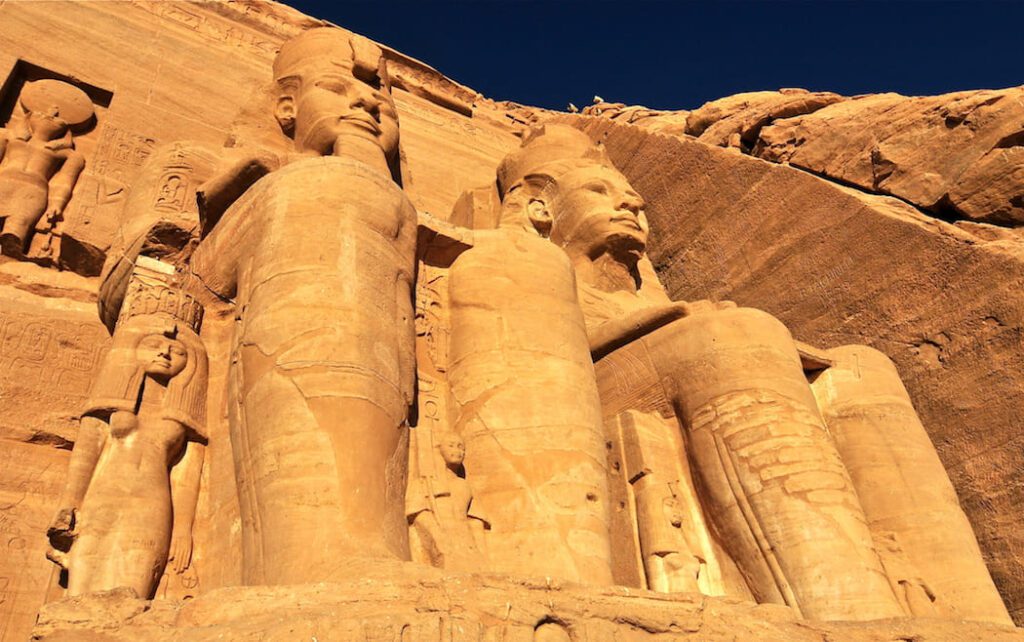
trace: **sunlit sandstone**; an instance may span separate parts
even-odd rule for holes
[[[662,144],[698,126],[708,140],[744,151],[765,113],[784,120],[843,103],[841,97],[790,90],[743,96],[681,116],[600,103],[577,119],[489,101],[416,61],[359,36],[271,3],[61,4],[62,13],[28,3],[0,3],[0,30],[13,44],[0,47],[5,127],[0,138],[0,365],[1,518],[12,563],[0,560],[0,625],[5,636],[52,639],[219,639],[243,637],[389,640],[858,639],[937,637],[1019,639],[975,534],[1004,526],[970,521],[917,408],[921,398],[884,350],[848,342],[810,341],[757,300],[669,296],[666,263],[655,255],[674,206],[585,129],[609,120]],[[153,31],[154,50],[196,76],[122,70],[107,52]],[[24,39],[50,20],[69,33],[91,27],[102,47],[82,39],[77,63],[44,38]]]

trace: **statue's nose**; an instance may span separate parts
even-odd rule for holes
[[[352,103],[351,107],[362,109],[376,116],[379,114],[381,100],[372,93],[366,92],[357,95]]]

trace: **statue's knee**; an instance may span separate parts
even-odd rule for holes
[[[791,334],[785,324],[769,313],[755,308],[737,307],[716,312],[722,321],[722,325],[728,327],[730,335],[737,335],[745,341],[754,344],[768,343],[783,346],[789,346],[793,345]]]
[[[853,344],[829,349],[827,354],[834,359],[837,366],[841,367],[862,369],[867,368],[875,370],[884,370],[897,372],[896,364],[884,353],[867,345]]]

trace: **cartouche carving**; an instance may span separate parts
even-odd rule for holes
[[[83,414],[58,513],[49,529],[51,559],[67,570],[69,596],[128,587],[143,599],[151,596],[168,562],[177,574],[191,566],[193,526],[205,448],[205,409],[208,365],[205,348],[197,334],[203,310],[187,293],[163,283],[159,275],[140,267],[136,272],[110,348],[99,369]]]
[[[10,129],[0,131],[0,246],[5,255],[20,257],[26,251],[32,234],[37,230],[50,231],[62,217],[78,178],[85,166],[85,158],[75,149],[72,131],[91,122],[94,116],[93,103],[84,92],[70,84],[55,80],[45,79],[25,84],[19,102],[22,115]]]

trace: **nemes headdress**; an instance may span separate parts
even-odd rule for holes
[[[573,166],[594,163],[604,165],[611,165],[603,148],[596,144],[582,131],[567,125],[557,125],[547,124],[530,130],[524,137],[520,149],[508,154],[498,167],[497,180],[499,195],[503,199],[510,189],[526,177],[539,171],[544,167],[558,163],[566,163]]]
[[[361,80],[370,80],[377,76],[384,81],[383,64],[383,53],[380,47],[366,38],[337,27],[319,27],[307,31],[283,44],[273,64],[274,79],[279,83],[286,79],[302,75],[308,69],[313,68],[322,69],[325,63],[348,71]]]

